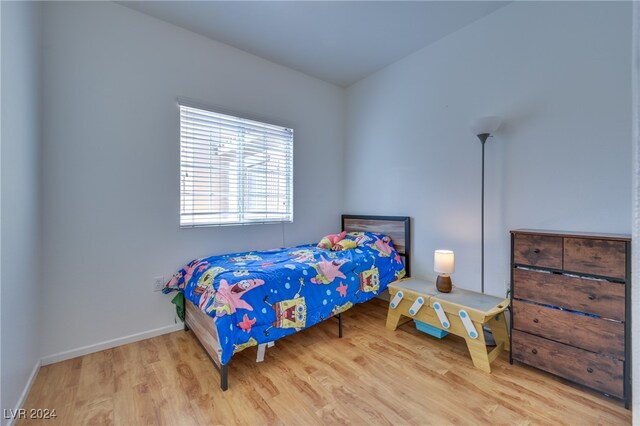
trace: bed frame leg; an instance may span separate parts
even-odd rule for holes
[[[222,390],[222,391],[226,391],[228,388],[228,365],[222,365],[220,368],[220,373],[221,379],[220,386]]]
[[[256,362],[263,362],[264,360],[265,353],[267,346],[266,342],[258,345],[257,353]]]
[[[186,321],[186,318],[184,322],[183,321],[184,330],[185,332],[189,331],[189,327]]]
[[[342,319],[341,314],[338,314],[337,316],[338,320],[339,334],[339,338],[342,338],[343,336]]]

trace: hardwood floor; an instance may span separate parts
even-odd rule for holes
[[[255,364],[256,348],[250,348],[234,357],[229,368],[230,389],[223,393],[219,388],[219,375],[191,332],[177,332],[43,367],[40,371],[24,407],[56,409],[57,419],[40,421],[46,425],[107,424],[127,425],[148,424],[338,424],[555,424],[596,425],[631,424],[631,413],[618,402],[561,381],[530,367],[509,364],[505,353],[494,362],[491,375],[474,368],[463,340],[451,335],[439,340],[418,332],[411,322],[392,332],[385,329],[386,304],[375,300],[343,313],[345,338],[337,339],[337,320],[331,320],[278,341],[275,348],[268,349],[263,363]],[[28,419],[17,424],[38,423]]]

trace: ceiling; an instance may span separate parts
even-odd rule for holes
[[[334,84],[345,87],[497,10],[509,2],[490,1],[251,1],[123,1],[118,3],[146,14],[195,32],[274,62]]]

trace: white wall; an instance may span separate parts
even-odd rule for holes
[[[631,157],[630,128],[631,3],[551,2],[515,2],[349,87],[347,94],[347,127],[345,208],[351,213],[406,214],[414,217],[414,275],[433,278],[433,249],[448,248],[456,251],[455,285],[480,290],[480,167],[481,145],[468,129],[469,120],[482,115],[501,115],[506,123],[486,145],[487,188],[486,265],[486,292],[504,296],[509,279],[509,229],[528,228],[630,233],[631,227]]]
[[[633,202],[632,247],[632,283],[640,283],[640,234],[640,6],[639,2],[634,2],[633,8],[632,83],[632,141],[633,153],[632,157],[633,171],[632,198]],[[632,372],[632,403],[633,425],[640,425],[640,363],[638,357],[634,355],[631,368]],[[636,308],[632,310],[632,354],[640,354],[640,311],[635,303]],[[640,289],[639,285],[633,285],[631,298],[636,301],[640,300]]]
[[[282,246],[283,226],[277,225],[189,229],[179,229],[179,127],[176,97],[183,97],[288,124],[295,129],[294,223],[284,227],[284,243],[290,245],[314,241],[323,234],[338,229],[342,203],[344,124],[344,90],[112,3],[48,3],[44,6],[43,43],[43,213],[43,356],[47,356],[93,344],[174,324],[174,310],[169,297],[151,291],[153,277],[163,275],[167,278],[187,261],[203,255]]]
[[[39,340],[40,312],[39,259],[40,247],[39,214],[39,106],[38,98],[39,74],[39,5],[35,3],[2,2],[1,25],[1,84],[2,88],[1,105],[1,218],[1,277],[0,298],[1,302],[0,409],[16,409],[26,385],[40,360]],[[8,422],[3,415],[2,424]]]

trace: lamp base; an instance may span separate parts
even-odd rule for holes
[[[438,275],[436,283],[436,287],[439,292],[445,293],[449,293],[452,289],[452,282],[450,276],[448,276]]]

